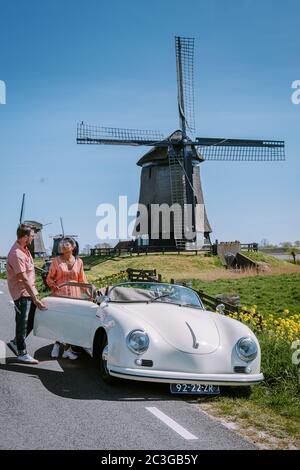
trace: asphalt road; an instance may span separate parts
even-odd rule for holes
[[[5,282],[0,280],[0,441],[0,449],[51,449],[168,450],[234,449],[254,449],[254,446],[203,413],[196,406],[196,400],[170,395],[168,385],[126,381],[117,386],[112,387],[103,383],[98,375],[96,366],[91,358],[83,352],[80,359],[73,361],[66,359],[53,360],[50,356],[51,346],[47,341],[30,335],[27,342],[28,351],[41,362],[36,366],[16,364],[16,358],[4,344],[14,337],[14,313]]]

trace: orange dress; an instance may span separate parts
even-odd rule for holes
[[[69,282],[74,282],[87,283],[86,277],[84,272],[83,263],[80,258],[76,258],[73,265],[70,269],[67,264],[61,256],[57,256],[59,257],[54,258],[51,264],[47,278],[47,284],[51,289],[53,294],[59,296],[75,297],[78,298],[82,297],[82,289],[74,286],[66,286],[62,287],[58,290],[54,290],[54,285],[59,286],[64,283]]]

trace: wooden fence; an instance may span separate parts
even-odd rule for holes
[[[134,254],[137,255],[147,255],[153,253],[160,253],[163,255],[166,253],[178,253],[176,254],[185,253],[194,253],[196,256],[200,253],[212,253],[212,245],[206,245],[200,249],[188,250],[183,249],[172,246],[139,246],[118,249],[116,248],[91,248],[91,256],[119,256],[122,254],[127,254],[131,256]]]
[[[163,254],[168,253],[194,253],[196,256],[200,253],[207,253],[216,254],[215,244],[211,245],[205,245],[200,249],[187,250],[175,247],[176,246],[139,246],[135,245],[122,248],[91,248],[91,256],[119,256],[122,254],[127,254],[131,256],[134,254],[139,255],[147,255],[153,253],[159,253]],[[258,251],[258,243],[245,243],[241,245],[241,249],[249,251]]]
[[[157,274],[156,269],[150,270],[140,269],[136,269],[128,268],[126,271],[128,276],[128,280],[131,281],[144,281],[161,282],[162,278],[161,274]]]

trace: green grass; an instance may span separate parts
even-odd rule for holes
[[[177,253],[140,255],[135,255],[105,256],[101,257],[97,256],[82,257],[89,282],[92,282],[100,277],[109,276],[117,273],[128,268],[143,269],[156,269],[157,273],[161,274],[164,281],[168,281],[172,278],[178,281],[189,279],[198,279],[203,278],[205,274],[217,277],[222,277],[223,272],[225,277],[230,277],[230,272],[225,269],[218,257],[207,254],[181,253],[179,256]],[[255,261],[267,263],[271,268],[281,268],[288,269],[292,265],[288,262],[279,260],[272,256],[259,252],[246,252],[245,250],[244,254]]]
[[[234,395],[234,390],[226,389],[225,394],[209,403],[209,410],[215,415],[238,423],[241,429],[254,428],[258,431],[264,432],[277,439],[275,447],[280,448],[287,448],[291,443],[300,449],[300,366],[292,364],[290,344],[284,341],[276,342],[265,333],[258,336],[262,352],[262,368],[265,378],[265,382],[252,387],[252,394],[247,398],[242,398]],[[257,434],[253,437],[257,439]]]
[[[266,381],[253,389],[253,402],[262,403],[266,406],[270,407],[280,415],[292,418],[297,418],[300,427],[300,368],[296,365],[292,363],[292,354],[291,345],[285,341],[275,341],[266,334],[260,334],[258,336],[262,352],[262,369]]]
[[[128,268],[141,269],[156,269],[158,274],[161,274],[164,281],[170,281],[171,278],[179,279],[192,278],[196,278],[202,273],[219,269],[224,269],[220,261],[217,257],[203,255],[203,254],[196,255],[183,253],[179,255],[169,253],[164,255],[160,254],[124,256],[106,257],[87,257],[83,258],[84,264],[87,268],[86,273],[90,282],[92,282],[100,277],[109,276],[115,274]]]
[[[252,260],[258,262],[263,262],[268,264],[272,267],[286,266],[288,265],[288,261],[281,260],[273,256],[266,254],[262,252],[252,252],[242,251],[242,255],[243,254]]]
[[[235,425],[235,429],[247,438],[251,440],[257,445],[262,445],[266,448],[271,449],[280,449],[284,450],[291,449],[300,449],[300,419],[292,415],[288,416],[279,413],[271,407],[265,405],[260,401],[254,400],[254,398],[249,399],[237,398],[223,396],[209,402],[199,400],[199,407],[203,409],[211,414]]]
[[[252,395],[248,399],[229,396],[222,396],[212,404],[212,412],[229,420],[237,420],[240,426],[253,427],[259,431],[267,432],[278,440],[276,445],[288,448],[289,442],[300,448],[300,365],[292,365],[292,356],[291,345],[286,341],[275,342],[273,338],[264,333],[258,335],[262,353],[262,370],[266,379],[262,384],[252,387]],[[289,309],[290,314],[300,313],[300,273],[278,275],[246,277],[238,279],[228,279],[212,281],[203,281],[195,280],[192,286],[203,290],[211,295],[216,295],[222,293],[240,295],[242,303],[248,306],[257,305],[258,311],[264,315],[272,313],[280,316],[285,308]]]
[[[300,313],[300,273],[292,273],[288,274],[284,274],[268,276],[266,275],[246,277],[242,277],[238,279],[223,279],[212,281],[193,280],[193,288],[202,290],[208,294],[214,296],[220,294],[226,294],[239,295],[241,300],[242,305],[248,306],[257,305],[258,311],[262,314],[282,314],[284,309],[289,309],[291,314],[295,314]]]
[[[39,293],[39,296],[41,299],[49,295],[51,291],[50,290],[50,289],[46,287],[40,275],[36,275],[36,286]]]

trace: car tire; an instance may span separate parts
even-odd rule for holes
[[[100,350],[100,375],[102,379],[105,383],[110,385],[114,385],[118,383],[118,378],[111,376],[107,367],[107,363],[108,345],[107,339],[105,339],[102,344]]]

